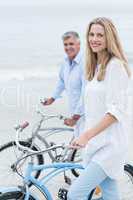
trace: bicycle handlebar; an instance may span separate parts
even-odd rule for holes
[[[20,141],[20,132],[22,132],[28,125],[29,127],[29,122],[26,121],[22,124],[20,124],[14,127],[16,131],[16,140],[15,138],[16,144],[19,148],[24,150],[25,151],[32,153],[41,153],[43,151],[43,152],[47,151],[45,152],[52,150],[56,148],[60,148],[65,149],[63,148],[67,148],[69,147],[62,145],[64,144],[58,145],[56,145],[52,147],[49,147],[51,148],[46,150],[38,151],[38,152],[31,149],[31,148],[21,145],[19,141]],[[38,132],[38,127],[40,128],[41,125],[43,121],[48,120],[52,118],[58,118],[60,120],[64,120],[67,118],[62,115],[47,115],[42,112],[39,110],[37,110],[37,113],[41,115],[41,121],[40,119],[37,129]]]
[[[36,111],[36,112],[41,115],[40,125],[41,127],[42,122],[46,120],[48,120],[54,118],[58,118],[60,120],[64,120],[67,118],[62,115],[47,115],[42,112],[39,110]],[[22,124],[21,124],[14,126],[15,130],[17,131],[18,130],[22,131],[24,129],[28,126],[29,126],[29,122],[27,121],[26,121]]]
[[[29,126],[29,122],[27,121],[26,121],[22,124],[17,125],[14,127],[17,132],[18,129],[22,131],[24,129],[28,126]]]
[[[61,120],[65,120],[67,118],[62,115],[47,115],[42,112],[39,110],[35,111],[42,116],[41,117],[45,119],[46,120],[53,118],[57,118]]]
[[[37,154],[41,153],[45,153],[51,150],[53,150],[59,148],[63,149],[68,148],[69,148],[69,145],[62,144],[56,145],[53,146],[43,150],[37,151],[34,150],[29,147],[28,147],[21,145],[19,141],[20,141],[19,138],[20,138],[20,134],[29,124],[30,123],[26,122],[22,125],[24,126],[21,125],[21,128],[17,129],[16,132],[16,137],[15,141],[17,146],[21,149],[30,153],[34,153]]]

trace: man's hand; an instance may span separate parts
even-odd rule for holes
[[[78,121],[71,118],[68,118],[64,120],[64,124],[68,126],[69,126],[73,127],[76,123]]]
[[[78,114],[74,114],[72,117],[72,119],[76,120],[77,122],[81,116]]]
[[[44,105],[51,105],[55,100],[55,99],[51,97],[52,98],[47,98],[47,99],[43,101],[45,102],[42,101],[41,103]]]
[[[76,126],[76,124],[80,117],[80,115],[73,115],[72,118],[68,118],[64,120],[64,123],[65,125],[73,127],[75,124]]]

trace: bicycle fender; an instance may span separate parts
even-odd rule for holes
[[[11,192],[17,191],[21,191],[21,189],[17,187],[0,187],[0,193]]]

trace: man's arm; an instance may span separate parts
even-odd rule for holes
[[[74,126],[80,118],[83,114],[84,116],[84,93],[86,82],[84,75],[85,74],[81,71],[82,76],[81,79],[81,89],[80,98],[78,102],[74,113],[71,118],[66,119],[64,122],[66,125],[70,126]]]
[[[77,103],[76,109],[75,109],[73,117],[74,118],[76,119],[77,117],[77,121],[80,117],[78,117],[84,115],[84,97],[85,87],[87,80],[86,82],[84,74],[83,72],[81,79],[81,91],[79,101]]]
[[[61,93],[64,91],[65,87],[64,81],[63,66],[62,66],[60,70],[58,80],[57,85],[53,94],[52,97],[46,99],[43,103],[43,105],[51,105],[56,99],[60,97]]]

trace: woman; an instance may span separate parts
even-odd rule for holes
[[[101,187],[104,200],[120,200],[117,185],[117,181],[124,171],[124,164],[126,156],[127,144],[127,136],[124,130],[124,122],[126,118],[125,110],[126,102],[126,91],[130,74],[127,64],[127,61],[124,55],[117,33],[116,28],[110,20],[106,18],[96,18],[89,24],[87,32],[86,67],[86,75],[88,82],[86,88],[84,100],[85,104],[85,115],[86,119],[85,126],[85,132],[78,138],[73,141],[71,145],[74,148],[78,148],[85,147],[84,159],[85,169],[72,185],[70,188],[67,196],[69,200],[88,200],[88,194],[98,185]]]

